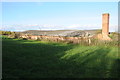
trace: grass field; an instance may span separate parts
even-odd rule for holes
[[[118,52],[118,47],[110,46],[87,46],[71,44],[61,43],[53,43],[41,41],[24,40],[18,39],[13,39],[3,38],[2,52],[3,64],[3,78],[116,78],[120,76],[120,67],[119,69],[120,63],[120,58]]]

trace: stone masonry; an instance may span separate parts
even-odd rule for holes
[[[111,41],[112,39],[108,36],[109,34],[109,15],[110,17],[109,13],[105,13],[103,14],[102,15],[102,33],[100,34],[98,34],[96,38],[100,40],[106,40]]]
[[[107,13],[105,14],[103,14],[102,17],[102,35],[107,35],[108,37],[109,29],[109,14]]]

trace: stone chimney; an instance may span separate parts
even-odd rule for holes
[[[102,14],[102,40],[111,40],[109,41],[113,40],[108,36],[109,34],[109,13],[104,13],[106,14]]]
[[[108,36],[109,32],[109,14],[107,13],[103,14],[102,15],[102,35],[104,36]]]
[[[102,33],[97,35],[97,39],[101,40],[105,40],[112,41],[112,39],[108,36],[109,32],[109,14],[107,13],[103,14],[102,15]]]

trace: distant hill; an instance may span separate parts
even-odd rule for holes
[[[25,34],[36,35],[41,35],[54,36],[67,36],[71,37],[74,36],[72,37],[77,36],[82,36],[91,35],[91,36],[96,34],[101,32],[99,31],[101,30],[29,30],[27,31],[26,31],[21,32]]]

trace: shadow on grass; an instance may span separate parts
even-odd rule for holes
[[[110,48],[105,48],[99,47],[92,50],[88,49],[86,49],[81,52],[77,53],[73,55],[67,55],[69,56],[68,60],[67,58],[59,59],[62,57],[66,55],[66,51],[68,51],[74,48],[74,45],[64,45],[56,43],[41,43],[36,41],[20,40],[7,39],[3,40],[3,78],[82,78],[95,77],[99,78],[114,77],[118,77],[117,73],[120,73],[118,72],[113,71],[119,68],[118,67],[114,65],[120,64],[118,59],[116,61],[108,57],[107,55],[110,54]],[[68,53],[71,54],[71,52]]]
[[[116,59],[113,64],[111,69],[111,73],[110,76],[116,77],[120,78],[120,59]]]
[[[65,45],[56,46],[54,42],[54,44],[50,43],[52,44],[38,43],[33,43],[37,41],[18,40],[8,39],[3,39],[3,48],[2,46],[3,54],[3,78],[27,78],[34,77],[32,78],[43,77],[56,77],[60,74],[54,73],[59,69],[60,69],[59,65],[61,65],[59,61],[59,57],[65,54],[64,52],[72,48],[72,46],[70,45],[65,46]],[[58,56],[55,55],[59,53],[61,54]],[[32,42],[30,43],[24,43],[26,42]],[[61,75],[61,70],[60,73]]]

